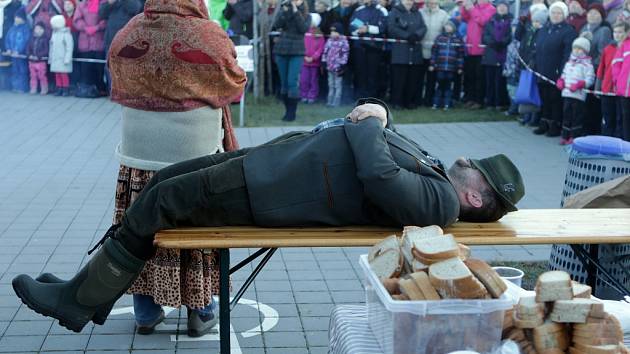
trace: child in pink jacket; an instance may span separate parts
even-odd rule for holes
[[[619,44],[614,58],[612,62],[612,72],[613,86],[621,107],[621,126],[622,138],[627,141],[630,141],[630,38],[626,38],[623,42]]]
[[[321,16],[316,13],[311,13],[311,28],[304,38],[305,49],[304,60],[300,75],[300,95],[303,103],[314,103],[319,93],[319,73],[321,61],[321,57],[323,53],[325,44],[325,39],[318,27],[321,21]]]

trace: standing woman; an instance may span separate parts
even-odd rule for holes
[[[232,127],[229,104],[242,94],[246,81],[246,75],[236,63],[234,46],[224,31],[210,20],[204,2],[195,0],[147,0],[143,14],[134,17],[116,36],[111,45],[108,62],[112,80],[112,100],[122,105],[122,140],[116,151],[121,161],[117,185],[114,224],[120,223],[125,210],[130,206],[157,170],[177,162],[204,156],[211,160],[216,152],[234,150],[238,148]],[[218,294],[218,253],[213,250],[180,250],[158,248],[128,291],[134,294],[134,310],[139,334],[149,334],[164,317],[161,306],[179,307],[184,304],[188,309],[188,336],[200,336],[208,332],[217,322],[216,306],[212,300],[212,294]]]
[[[572,50],[572,42],[577,36],[575,29],[565,21],[568,16],[568,6],[559,0],[549,7],[549,23],[539,30],[536,35],[535,70],[555,82],[559,78]],[[534,130],[534,134],[540,135],[545,134],[550,137],[561,136],[562,112],[563,107],[561,93],[554,84],[539,80],[538,85],[542,103],[542,112],[538,128]]]
[[[99,6],[107,2],[107,0],[85,0],[78,5],[74,15],[73,22],[74,28],[79,32],[78,39],[78,57],[89,59],[105,59],[104,42],[104,35],[106,27],[106,21],[99,18]],[[77,97],[95,98],[107,93],[104,78],[104,65],[99,63],[82,62],[79,67],[80,71],[80,76],[76,94]]]
[[[411,109],[415,108],[415,99],[421,86],[417,84],[421,79],[423,59],[422,54],[422,41],[427,31],[427,28],[424,22],[423,17],[415,6],[413,6],[413,0],[402,0],[400,4],[394,6],[388,17],[388,33],[390,38],[406,40],[406,43],[396,43],[392,44],[391,66],[391,100],[394,107]]]
[[[297,106],[300,96],[298,87],[299,75],[303,63],[305,50],[304,43],[304,37],[310,26],[310,18],[308,10],[308,5],[302,0],[284,0],[279,7],[272,29],[282,31],[274,47],[275,57],[276,63],[278,67],[280,79],[280,93],[282,97],[285,108],[285,114],[282,121],[295,121]]]

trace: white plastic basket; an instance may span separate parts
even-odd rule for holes
[[[507,293],[498,299],[477,300],[402,301],[393,300],[367,262],[367,255],[362,255],[359,260],[366,277],[366,299],[369,326],[384,353],[411,354],[442,354],[460,350],[474,350],[482,353],[487,352],[500,342],[505,310],[512,308],[517,296]]]

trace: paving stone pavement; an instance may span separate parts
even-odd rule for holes
[[[38,315],[20,304],[9,283],[16,274],[25,273],[33,275],[49,271],[66,278],[71,277],[87,259],[86,252],[111,224],[117,163],[114,150],[120,136],[120,108],[105,99],[96,100],[22,95],[0,92],[0,279],[0,352],[127,353],[196,353],[219,352],[216,333],[201,341],[189,341],[181,330],[186,324],[185,310],[172,310],[158,333],[151,336],[135,335],[130,296],[124,296],[104,326],[89,325],[79,334],[68,332],[52,320]],[[299,248],[279,250],[244,296],[250,303],[237,306],[233,313],[233,326],[236,333],[233,353],[327,353],[328,315],[335,304],[364,302],[362,275],[357,260],[367,249],[349,248]],[[527,192],[520,208],[553,208],[558,206],[566,167],[567,155],[554,139],[536,136],[514,122],[401,125],[399,129],[449,164],[458,156],[480,157],[501,152],[510,156],[523,172]],[[529,247],[476,247],[473,251],[476,256],[489,260],[547,260],[549,253],[549,246]],[[242,147],[261,143],[294,128],[267,127],[261,128],[236,129]],[[255,250],[243,249],[232,251],[232,260],[236,262]],[[248,275],[241,271],[234,274],[233,282],[236,289]],[[260,332],[261,323],[275,325]]]

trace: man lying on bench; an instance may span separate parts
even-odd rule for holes
[[[477,222],[494,221],[513,210],[525,192],[521,176],[511,161],[503,155],[477,160],[460,158],[448,170],[413,141],[394,131],[386,104],[374,99],[362,100],[345,119],[324,122],[311,132],[289,133],[257,147],[203,157],[172,165],[157,172],[135,202],[126,212],[121,224],[111,227],[97,246],[103,245],[78,274],[69,281],[58,283],[39,282],[24,274],[13,279],[13,288],[24,304],[40,314],[58,319],[61,325],[78,333],[99,312],[98,318],[105,318],[118,298],[128,289],[154,251],[153,242],[154,234],[160,230],[188,226],[235,226],[239,225],[284,226],[328,225],[335,226],[364,225],[400,226],[407,225],[450,225],[458,219]]]

